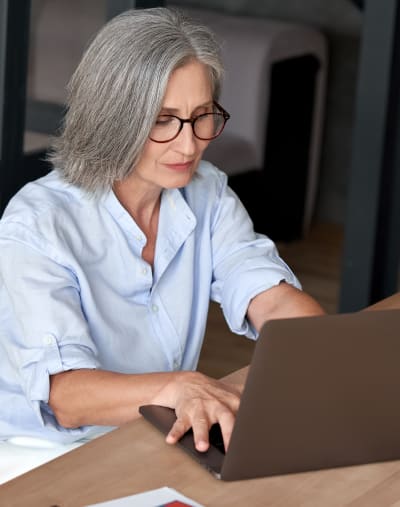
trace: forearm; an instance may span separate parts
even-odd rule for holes
[[[257,295],[249,304],[247,315],[254,327],[259,331],[264,323],[268,320],[274,319],[307,316],[324,314],[325,312],[316,300],[307,294],[286,283],[281,284]]]
[[[175,409],[177,418],[167,437],[168,443],[176,443],[189,428],[193,428],[194,438],[197,449],[201,451],[207,450],[209,428],[216,422],[220,423],[226,448],[228,446],[236,412],[239,405],[241,386],[214,380],[198,372],[189,371],[127,375],[105,371],[83,369],[60,373],[51,377],[50,398],[49,403],[59,423],[66,428],[71,428],[87,425],[119,426],[138,417],[138,408],[145,404],[157,404]]]
[[[107,371],[82,369],[64,372],[51,377],[49,404],[60,424],[65,427],[70,428],[86,425],[95,425],[118,426],[138,417],[138,409],[140,405],[153,403],[168,406],[173,406],[174,384],[178,381],[178,377],[184,375],[184,372],[155,373],[135,375],[122,374]]]

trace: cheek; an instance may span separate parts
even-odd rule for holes
[[[144,147],[139,160],[139,164],[145,163],[148,164],[153,162],[154,164],[158,160],[163,157],[163,155],[169,150],[166,144],[152,142],[151,140],[146,142]]]

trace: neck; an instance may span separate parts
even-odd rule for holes
[[[127,180],[120,182],[116,182],[113,189],[116,196],[121,204],[132,217],[146,235],[146,232],[150,230],[154,230],[154,222],[158,222],[158,214],[160,206],[161,190],[160,188],[143,189],[138,186],[132,185]]]
[[[116,196],[122,205],[132,217],[147,238],[146,244],[142,251],[142,258],[153,267],[154,263],[155,249],[157,235],[161,196],[161,189],[154,187],[144,189],[143,186],[133,185],[128,179],[115,184],[113,189]]]

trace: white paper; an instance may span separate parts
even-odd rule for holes
[[[171,488],[167,487],[156,489],[126,497],[116,499],[96,504],[92,504],[86,507],[159,507],[174,501],[180,501],[192,507],[203,507],[202,505],[188,498]]]

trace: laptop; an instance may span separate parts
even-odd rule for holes
[[[400,310],[382,310],[343,314],[273,320],[264,325],[255,348],[228,450],[225,455],[219,444],[202,453],[195,450],[192,433],[188,433],[177,443],[218,478],[228,481],[285,474],[391,460],[400,458]],[[175,420],[174,410],[149,404],[140,408],[142,415],[166,435]]]

